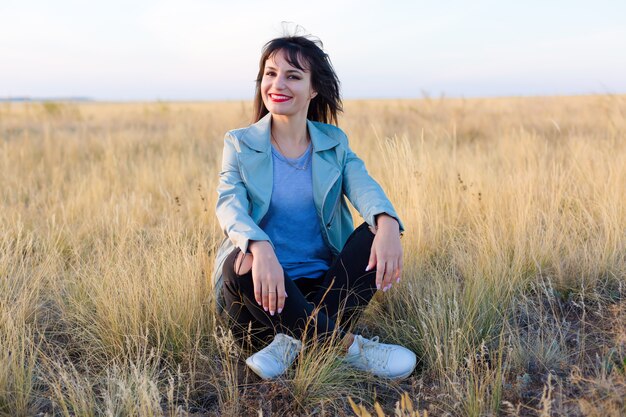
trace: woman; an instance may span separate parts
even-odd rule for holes
[[[264,46],[256,83],[255,124],[226,133],[216,214],[227,237],[219,250],[215,278],[219,306],[225,310],[238,337],[243,337],[243,332],[251,328],[259,338],[274,338],[269,345],[246,359],[247,365],[262,378],[273,378],[285,372],[297,357],[303,337],[323,337],[338,331],[346,350],[345,361],[355,367],[385,378],[404,378],[412,373],[416,362],[415,355],[404,347],[379,343],[377,337],[370,340],[350,332],[352,325],[377,290],[386,291],[400,279],[402,269],[401,222],[382,189],[368,174],[363,163],[350,149],[345,135],[336,125],[338,112],[342,111],[338,80],[329,58],[317,43],[306,37],[292,36],[274,39]],[[345,198],[346,196],[366,221],[355,230]]]

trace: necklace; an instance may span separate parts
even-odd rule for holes
[[[310,153],[309,154],[306,160],[304,166],[300,167],[297,165],[292,163],[285,155],[277,140],[273,137],[273,132],[270,132],[272,138],[277,147],[287,164],[297,170],[301,170],[303,171],[307,169],[311,160],[312,156],[312,150],[309,152],[308,147],[306,152]]]

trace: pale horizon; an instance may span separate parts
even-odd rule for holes
[[[22,2],[10,1],[0,4],[0,51],[3,57],[0,67],[0,98],[18,97],[43,98],[82,97],[97,101],[189,101],[252,100],[261,47],[269,40],[283,34],[282,21],[294,22],[321,39],[341,81],[343,99],[419,98],[424,97],[488,97],[617,94],[626,94],[626,53],[626,28],[622,23],[626,10],[626,4],[615,1],[594,2],[592,9],[586,2],[533,2],[504,5],[494,1],[436,3],[400,1],[386,4],[378,1],[317,2],[314,8],[304,8],[283,1],[253,2],[249,0],[222,2],[193,0],[137,1],[130,4],[119,1],[89,4],[75,0],[63,0],[52,4],[41,1],[28,0]]]

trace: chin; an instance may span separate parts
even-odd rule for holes
[[[287,110],[283,109],[278,109],[272,106],[270,107],[265,106],[272,115],[289,116],[293,114],[293,113]]]

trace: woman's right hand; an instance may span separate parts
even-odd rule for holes
[[[249,244],[250,251],[253,255],[252,264],[252,276],[254,288],[255,300],[260,305],[273,316],[275,312],[281,313],[285,303],[285,299],[287,295],[285,291],[283,267],[279,263],[273,248],[268,241],[254,241]]]

